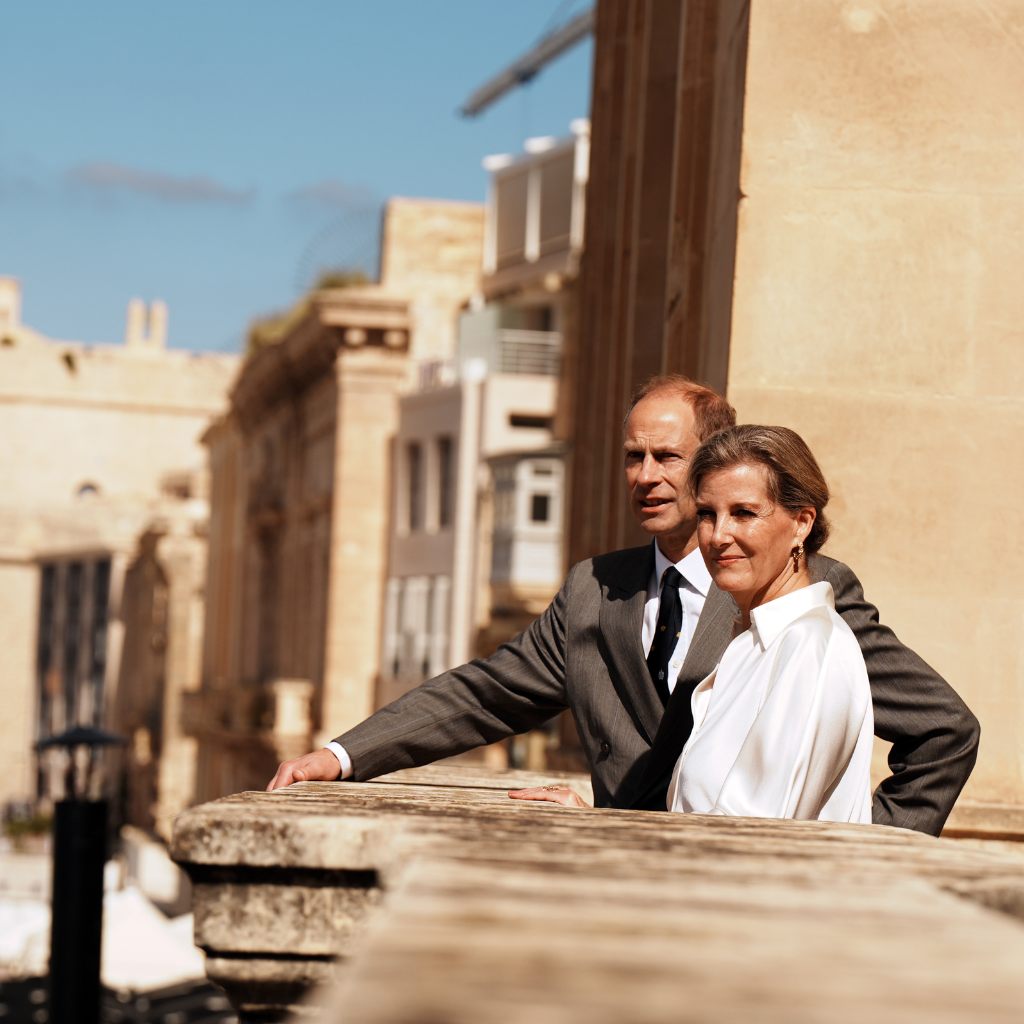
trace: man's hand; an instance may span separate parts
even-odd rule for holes
[[[267,787],[267,793],[296,782],[305,781],[333,781],[341,774],[341,767],[338,758],[331,750],[324,748],[284,762],[279,767],[276,774]]]
[[[589,808],[590,806],[575,791],[565,786],[546,786],[516,791],[509,791],[508,795],[511,799],[553,802],[564,806]]]

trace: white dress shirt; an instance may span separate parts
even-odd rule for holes
[[[683,579],[678,590],[683,610],[682,629],[669,667],[668,690],[673,690],[694,633],[712,581],[699,549],[695,549],[675,564]],[[672,564],[654,540],[655,565],[649,584],[642,625],[642,641],[645,658],[649,655],[659,616],[663,574]],[[353,773],[351,759],[343,746],[333,741],[325,746],[337,756],[341,766],[340,779],[348,779]]]
[[[753,609],[751,627],[733,639],[715,670],[697,686],[692,697],[694,728],[676,765],[667,798],[668,810],[713,814],[871,823],[870,764],[873,740],[873,716],[869,683],[862,653],[853,632],[835,610],[831,584],[820,581]]]
[[[345,748],[335,741],[332,741],[324,747],[333,752],[338,759],[341,767],[341,771],[338,778],[343,780],[351,777],[353,773],[353,768],[351,760]]]

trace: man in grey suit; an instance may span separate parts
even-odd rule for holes
[[[624,428],[625,475],[633,515],[655,543],[592,558],[574,566],[552,604],[527,630],[487,658],[450,670],[412,690],[321,750],[281,764],[268,790],[309,779],[369,779],[397,769],[422,765],[535,728],[569,707],[591,768],[596,806],[663,810],[672,769],[692,728],[690,700],[694,687],[715,667],[732,637],[735,602],[712,583],[696,546],[696,513],[685,483],[690,460],[700,441],[736,422],[734,410],[717,393],[676,376],[654,378],[637,391]],[[812,583],[827,580],[833,587],[836,607],[859,640],[871,683],[876,735],[893,744],[888,760],[893,773],[874,793],[873,822],[938,834],[975,763],[980,729],[977,720],[950,686],[879,621],[855,574],[844,564],[819,554],[807,559]]]

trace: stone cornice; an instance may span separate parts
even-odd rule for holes
[[[275,404],[298,396],[314,381],[331,371],[339,350],[372,350],[385,365],[406,361],[409,344],[410,318],[408,300],[369,286],[365,288],[322,291],[314,296],[305,315],[280,341],[266,346],[249,359],[243,368],[231,394],[232,411],[236,414],[244,432],[249,431]]]

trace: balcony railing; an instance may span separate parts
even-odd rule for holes
[[[528,330],[503,329],[498,332],[498,337],[500,356],[500,372],[508,374],[529,374],[549,376],[559,375],[562,347],[562,337],[560,333]]]

